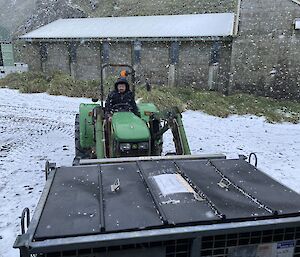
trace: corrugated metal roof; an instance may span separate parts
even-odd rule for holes
[[[213,14],[202,14],[180,15],[148,16],[122,17],[91,18],[71,19],[60,19],[22,36],[19,38],[28,40],[41,39],[80,39],[97,38],[101,39],[112,38],[166,38],[187,37],[191,38],[198,37],[217,37],[230,36],[233,34],[234,18],[234,13],[215,13]]]

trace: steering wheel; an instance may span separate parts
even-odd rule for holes
[[[119,103],[112,106],[112,111],[115,112],[125,112],[132,111],[133,109],[131,105],[127,103]]]

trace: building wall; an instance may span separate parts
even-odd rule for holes
[[[232,63],[232,75],[233,81],[231,90],[237,89],[255,93],[261,95],[266,95],[280,98],[284,97],[300,99],[300,94],[299,78],[300,70],[300,52],[299,48],[300,42],[299,30],[295,32],[293,22],[295,18],[300,18],[300,6],[294,3],[290,0],[242,0],[241,5],[241,12],[239,33],[233,44]]]
[[[141,68],[140,73],[142,83],[147,79],[152,83],[161,85],[162,84],[167,84],[168,76],[169,54],[169,42],[142,42],[141,55]]]
[[[135,42],[90,42],[86,41],[82,43],[78,42],[62,42],[34,44],[27,44],[23,52],[22,60],[29,64],[30,70],[42,70],[47,73],[59,70],[69,74],[78,79],[86,80],[99,79],[101,64],[106,62],[113,63],[126,63],[135,66],[138,81],[144,83],[147,79],[151,84],[166,85],[170,84],[170,77],[174,78],[172,85],[188,86],[193,85],[200,88],[208,88],[209,73],[211,62],[212,47],[214,43],[211,41],[201,41],[195,42],[191,41],[183,42],[178,42],[179,46],[177,52],[178,57],[175,62],[171,57],[171,48],[172,42],[158,42],[144,41],[140,42],[139,55],[137,59],[134,47]],[[214,79],[215,85],[214,89],[222,91],[226,91],[228,87],[230,65],[231,61],[231,41],[219,41],[220,49],[217,70]],[[120,69],[110,69],[106,72],[106,76],[115,75],[119,73]],[[172,65],[174,69],[170,69]]]
[[[30,71],[42,71],[41,61],[40,52],[40,44],[38,43],[28,43],[24,44],[19,43],[15,44],[14,43],[15,50],[15,54],[17,57],[17,62],[23,62],[27,64]]]
[[[132,64],[132,57],[131,48],[132,50],[131,42],[110,42],[108,45],[109,49],[108,56],[108,62],[114,64]],[[121,73],[122,68],[108,68],[110,69],[106,70],[106,75],[116,77]],[[104,62],[104,60],[101,61]]]
[[[118,64],[127,63],[131,64],[132,55],[131,54],[132,49],[131,42],[111,42],[109,45],[109,60],[111,63]]]
[[[56,42],[58,43],[48,43],[46,47],[47,47],[47,57],[45,61],[43,63],[43,71],[47,73],[50,73],[54,71],[61,71],[66,73],[70,73],[70,67],[69,58],[68,47],[66,43],[62,43]]]
[[[214,84],[212,89],[220,91],[226,93],[228,89],[229,77],[231,61],[231,48],[232,46],[231,41],[219,41],[218,43],[219,47],[218,56],[216,60],[215,67],[213,72],[211,70],[212,66],[212,54],[214,41],[204,42],[200,41],[198,42],[181,42],[180,47],[179,57],[179,61],[176,67],[177,74],[176,77],[177,84],[181,86],[186,86],[193,85],[205,89],[209,89],[209,76],[211,71],[212,78]]]
[[[74,66],[74,77],[77,79],[86,80],[99,79],[100,77],[101,54],[101,46],[99,42],[86,42],[88,43],[83,43],[78,45],[77,49],[76,58],[76,62]]]
[[[217,89],[217,90],[224,93],[224,94],[228,94],[230,81],[231,58],[232,54],[232,43],[233,42],[230,41],[226,42],[221,42],[220,45],[220,55],[219,60],[218,75],[216,79]]]
[[[177,67],[177,80],[179,85],[187,86],[191,83],[196,86],[203,88],[207,88],[208,76],[210,58],[211,50],[211,43],[199,42],[182,42],[180,46],[179,61]]]

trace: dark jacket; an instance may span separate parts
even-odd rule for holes
[[[127,104],[131,107],[131,111],[135,114],[138,115],[138,109],[135,101],[134,96],[132,92],[129,88],[129,85],[126,79],[122,78],[121,77],[115,84],[115,89],[111,92],[109,94],[107,98],[105,106],[106,114],[107,115],[108,115],[113,112],[115,104]],[[119,83],[125,83],[126,85],[126,89],[124,93],[123,94],[119,93],[117,87]]]

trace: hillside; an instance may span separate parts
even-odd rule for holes
[[[33,14],[35,6],[37,0],[0,0],[0,40],[3,39],[1,40],[9,39],[10,35],[13,31],[27,20]]]
[[[10,34],[8,30],[4,27],[0,25],[0,41],[2,41],[9,40],[10,36]]]
[[[78,7],[74,7],[71,3],[71,1],[65,0],[59,0],[61,1],[53,0],[49,1],[43,0],[37,0],[36,4],[35,9],[31,17],[14,31],[14,36],[16,37],[31,31],[39,27],[47,24],[56,20],[60,18],[81,18],[89,16]]]
[[[102,16],[127,16],[150,15],[161,15],[165,14],[169,15],[195,13],[218,12],[232,12],[235,10],[235,6],[236,0],[187,0],[183,1],[177,0],[163,0],[165,1],[157,0],[150,1],[144,0],[117,0],[113,1],[87,0],[72,0],[73,5],[79,6],[87,13],[91,16],[95,17]]]
[[[97,17],[112,16],[126,16],[149,15],[160,15],[167,14],[167,15],[200,13],[215,12],[235,12],[236,0],[188,0],[184,1],[176,0],[155,0],[151,1],[145,0],[84,0],[18,0],[11,1],[8,5],[6,0],[0,0],[0,7],[4,6],[0,10],[0,29],[2,27],[14,36],[18,36],[51,22],[59,18]]]

